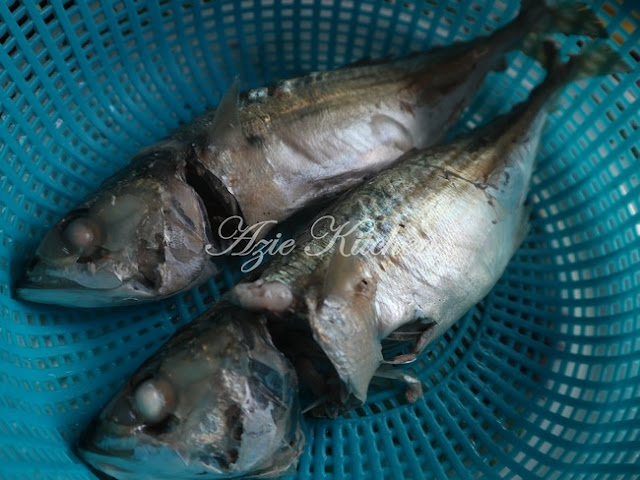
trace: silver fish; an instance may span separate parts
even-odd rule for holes
[[[412,362],[428,344],[441,335],[486,295],[498,280],[526,234],[529,214],[525,202],[538,146],[548,113],[549,101],[560,87],[577,78],[629,70],[628,66],[605,44],[587,49],[564,65],[550,60],[549,74],[544,82],[534,89],[528,101],[507,114],[446,145],[407,154],[401,161],[356,189],[314,222],[298,241],[297,247],[290,255],[276,257],[257,280],[238,284],[232,291],[233,301],[245,308],[270,313],[271,329],[288,338],[288,342],[275,340],[288,356],[300,358],[301,352],[289,352],[296,344],[295,336],[312,336],[334,368],[344,387],[339,396],[329,401],[340,404],[348,397],[364,402],[372,376],[405,375],[385,364]],[[413,352],[391,359],[383,359],[381,340],[410,325],[421,333],[414,338]],[[303,370],[318,363],[316,351],[297,365],[300,380],[310,373]],[[410,381],[409,395],[416,396],[420,386]],[[555,59],[555,55],[547,51],[549,59]]]
[[[554,67],[546,81],[534,90],[529,101],[487,126],[448,145],[406,155],[397,166],[387,170],[345,197],[329,213],[349,228],[342,244],[331,244],[328,223],[313,233],[323,238],[301,237],[298,250],[287,257],[277,257],[258,279],[238,285],[201,318],[179,332],[136,372],[82,436],[78,453],[93,466],[117,478],[211,478],[246,476],[276,476],[294,468],[303,443],[293,365],[279,352],[285,352],[301,372],[323,352],[328,369],[346,387],[343,391],[363,401],[370,378],[381,371],[380,340],[403,326],[428,317],[424,334],[415,342],[415,355],[492,287],[526,231],[527,213],[524,201],[539,137],[547,115],[546,105],[556,89],[577,77],[627,70],[627,66],[606,45],[590,49],[567,64]],[[379,253],[392,242],[396,250],[394,254]],[[359,241],[366,253],[350,254]]]
[[[280,476],[294,468],[304,443],[304,436],[301,429],[296,375],[290,363],[272,344],[264,322],[255,313],[244,311],[225,302],[219,302],[214,308],[180,331],[135,373],[123,388],[108,404],[83,435],[78,446],[78,454],[95,468],[119,479],[203,479],[245,476],[268,478]]]
[[[109,306],[161,299],[197,285],[218,271],[208,252],[224,252],[228,245],[219,227],[224,219],[239,214],[248,226],[264,220],[281,221],[302,208],[350,188],[386,166],[406,151],[435,144],[468,104],[472,95],[490,70],[502,64],[505,52],[518,48],[528,53],[539,41],[539,35],[554,32],[606,35],[594,14],[581,4],[548,8],[541,2],[527,0],[522,13],[511,23],[489,36],[393,61],[354,66],[280,82],[273,87],[254,89],[239,97],[236,85],[225,95],[218,108],[160,142],[138,153],[129,167],[104,183],[100,190],[69,213],[45,236],[23,281],[18,285],[17,296],[25,300],[80,307]]]

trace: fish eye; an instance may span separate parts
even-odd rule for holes
[[[87,256],[94,252],[99,245],[101,238],[100,229],[96,222],[87,217],[80,216],[70,221],[65,227],[63,231],[64,240],[72,247],[82,252],[82,256]]]
[[[167,380],[161,379],[149,379],[140,384],[136,389],[134,396],[134,404],[136,409],[143,419],[150,424],[156,424],[162,422],[171,412],[175,404],[175,394],[173,386]]]

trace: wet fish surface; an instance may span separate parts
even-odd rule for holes
[[[263,319],[257,315],[221,301],[201,317],[182,329],[138,370],[87,429],[80,439],[78,453],[87,463],[117,479],[203,479],[247,476],[269,478],[281,476],[294,468],[304,443],[299,405],[296,374],[290,363],[273,345]]]
[[[489,70],[501,67],[504,53],[519,48],[528,53],[540,42],[539,35],[554,32],[605,35],[595,16],[581,4],[548,8],[541,2],[527,1],[522,13],[514,21],[489,36],[392,61],[351,66],[324,73],[315,73],[238,95],[236,85],[223,98],[217,110],[202,117],[162,141],[140,152],[127,168],[106,181],[97,192],[66,215],[45,237],[16,292],[18,297],[30,301],[80,307],[115,306],[165,298],[202,283],[219,269],[207,251],[209,245],[214,252],[225,251],[227,244],[219,228],[225,219],[238,214],[248,226],[264,220],[280,221],[312,203],[321,201],[362,182],[412,148],[423,148],[437,143],[467,104]]]
[[[365,402],[369,385],[374,375],[395,376],[387,364],[410,362],[487,294],[500,277],[526,235],[529,215],[525,200],[543,127],[549,113],[548,105],[558,89],[577,78],[628,71],[628,66],[605,44],[589,48],[563,65],[557,62],[552,47],[546,48],[550,72],[544,82],[534,89],[528,101],[490,123],[445,145],[406,154],[402,160],[353,191],[319,217],[299,239],[297,248],[287,256],[276,256],[259,278],[236,285],[232,291],[233,301],[245,308],[268,313],[275,344],[296,363],[300,380],[309,377],[319,399],[325,396],[329,405],[343,405],[348,397]],[[416,334],[411,353],[388,359],[383,358],[381,340],[409,326]],[[312,370],[323,361],[316,349],[298,349],[299,338],[313,338],[343,384],[343,389],[317,387],[321,376]],[[415,383],[410,383],[409,395],[416,395]],[[395,374],[400,379],[404,374],[397,370]]]
[[[368,384],[374,375],[395,376],[383,363],[379,341],[408,325],[423,325],[423,334],[415,340],[415,355],[491,289],[527,230],[526,192],[549,103],[556,90],[574,79],[629,69],[606,45],[590,48],[565,64],[548,63],[555,65],[545,81],[532,92],[530,99],[512,112],[447,145],[406,154],[402,161],[347,195],[328,212],[336,224],[348,225],[340,241],[331,245],[331,222],[317,223],[318,229],[299,238],[299,248],[287,257],[276,257],[257,279],[239,284],[201,317],[181,330],[139,369],[86,430],[78,447],[80,456],[98,470],[119,479],[275,477],[294,470],[303,445],[296,373],[326,387],[315,392],[326,399],[328,385],[336,391],[335,401],[348,405],[351,397],[364,401]],[[320,352],[328,369],[314,372]]]
[[[351,397],[363,402],[373,375],[395,376],[382,359],[380,341],[408,325],[424,327],[414,346],[414,356],[452,324],[494,285],[527,231],[526,193],[549,103],[557,89],[577,78],[629,70],[606,44],[588,49],[565,64],[555,62],[555,52],[547,52],[552,69],[546,80],[532,92],[529,100],[504,116],[446,145],[408,153],[396,164],[348,194],[327,211],[326,222],[299,238],[299,247],[288,256],[278,257],[255,279],[239,284],[199,319],[183,328],[139,369],[89,427],[79,443],[80,456],[97,469],[117,478],[193,478],[274,477],[294,470],[304,442],[300,426],[302,419],[298,404],[298,378],[317,382],[319,399],[349,404]],[[335,232],[330,223],[348,226],[339,242],[330,243]],[[326,369],[316,369],[322,359]],[[335,389],[335,399],[326,395]]]

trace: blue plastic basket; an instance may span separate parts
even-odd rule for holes
[[[178,328],[206,309],[238,276],[230,271],[183,295],[147,306],[106,310],[77,310],[20,303],[11,298],[10,288],[47,228],[106,177],[124,165],[136,150],[155,141],[217,101],[236,74],[253,86],[307,71],[328,69],[365,57],[382,57],[472,38],[507,22],[516,14],[517,2],[468,0],[380,1],[301,0],[173,1],[146,2],[129,0],[115,2],[81,1],[0,1],[0,478],[94,478],[71,450],[79,432],[133,371]],[[639,71],[630,74],[578,83],[567,88],[545,134],[533,186],[534,219],[531,233],[494,290],[428,351],[419,364],[426,394],[414,404],[405,404],[400,387],[375,389],[366,405],[335,421],[308,421],[307,443],[296,478],[507,478],[636,479],[640,477],[640,194]],[[505,74],[493,74],[461,125],[468,127],[522,99],[544,74],[534,62],[515,53]],[[632,0],[591,1],[612,35],[613,42],[632,66],[640,61],[640,10]]]

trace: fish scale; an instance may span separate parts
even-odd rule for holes
[[[357,197],[349,197],[347,201],[340,204],[340,208],[330,213],[335,220],[335,224],[340,225],[350,222],[356,223],[373,220],[377,226],[386,223],[397,226],[389,231],[380,228],[378,236],[371,240],[375,242],[389,239],[398,231],[397,225],[403,225],[416,228],[419,224],[411,220],[417,220],[411,214],[413,210],[419,210],[422,203],[427,203],[433,199],[441,201],[441,188],[452,186],[445,180],[439,185],[434,185],[434,180],[446,177],[447,168],[453,168],[452,158],[459,159],[455,152],[449,152],[445,155],[426,156],[410,163],[403,163],[400,167],[401,175],[398,175],[398,168],[392,168],[382,173],[362,186]],[[309,233],[298,241],[298,248],[287,257],[279,256],[273,259],[262,276],[267,281],[283,281],[291,285],[296,285],[308,276],[309,272],[330,259],[332,250],[323,255],[311,256],[305,252],[304,247],[315,248],[319,251],[324,250],[330,243],[331,236],[327,236],[311,245],[307,244]],[[317,223],[324,227],[315,233],[318,237],[330,233],[326,223]],[[367,235],[372,231],[368,228],[359,229],[358,234]],[[468,166],[472,166],[474,159],[470,156],[466,157]],[[425,228],[420,228],[416,234],[426,235]]]
[[[413,358],[485,296],[500,277],[511,257],[526,235],[528,227],[528,209],[525,202],[541,133],[548,115],[547,105],[561,86],[578,78],[611,72],[628,71],[628,66],[605,44],[590,48],[565,64],[557,64],[555,47],[548,44],[546,54],[550,72],[544,82],[534,89],[528,100],[505,115],[446,145],[408,153],[394,165],[351,192],[316,218],[300,238],[293,254],[278,256],[257,279],[237,285],[230,294],[238,305],[259,311],[271,312],[271,324],[290,323],[292,318],[308,328],[336,370],[347,391],[361,401],[365,400],[369,383],[383,362],[380,340],[410,323],[422,322],[424,329],[414,346]],[[335,392],[326,394],[340,404]]]
[[[351,250],[358,240],[391,241],[395,232],[404,253],[376,255],[365,250],[356,254],[342,252],[326,238],[313,238],[308,230],[298,238],[298,248],[290,255],[280,255],[261,275],[239,284],[197,320],[186,326],[142,366],[111,401],[80,440],[79,454],[89,463],[117,478],[217,478],[233,476],[275,477],[294,468],[303,446],[297,386],[299,378],[324,414],[333,415],[366,398],[369,383],[375,375],[407,382],[407,400],[414,401],[421,393],[420,381],[384,362],[405,363],[446,330],[495,284],[525,233],[528,214],[524,199],[546,113],[542,107],[557,88],[583,75],[628,71],[628,66],[605,45],[599,45],[560,65],[548,51],[550,73],[524,106],[446,146],[407,153],[400,162],[344,196],[324,212],[356,229],[345,235],[344,242]],[[408,324],[424,332],[414,340],[414,352],[384,360],[380,340],[397,330],[406,336]],[[331,248],[319,256],[304,255],[304,247]],[[193,358],[192,341],[206,354]]]
[[[353,187],[395,162],[402,154],[414,148],[426,148],[439,142],[467,105],[490,70],[505,68],[504,55],[515,48],[537,57],[541,37],[551,32],[607,35],[593,13],[581,5],[546,7],[542,2],[525,1],[521,12],[511,23],[489,35],[474,40],[400,58],[352,65],[329,72],[313,73],[239,95],[237,81],[222,98],[215,112],[206,113],[161,141],[141,151],[126,168],[104,183],[98,191],[63,217],[45,237],[16,292],[20,298],[36,302],[88,307],[122,305],[162,299],[203,283],[221,269],[218,257],[227,253],[230,242],[221,228],[226,218],[239,216],[247,226],[283,221],[307,207],[324,202]],[[94,204],[115,198],[111,210],[97,214]],[[128,210],[135,222],[118,217],[116,209]],[[104,238],[119,237],[116,249],[102,243]],[[149,187],[144,190],[137,189],[136,178],[145,178]],[[270,226],[259,230],[265,236]],[[147,247],[153,241],[153,252]]]

